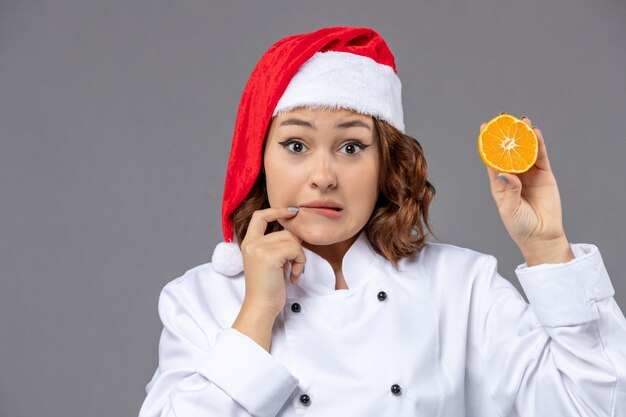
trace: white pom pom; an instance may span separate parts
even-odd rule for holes
[[[220,273],[227,276],[233,276],[238,274],[243,271],[243,260],[241,252],[237,243],[233,242],[228,243],[226,242],[219,242],[215,248],[212,257],[212,264],[215,270]]]

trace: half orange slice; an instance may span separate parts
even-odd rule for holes
[[[500,172],[519,174],[527,171],[535,164],[538,154],[538,140],[534,131],[523,121],[509,114],[501,114],[490,120],[478,136],[478,150],[481,158],[486,165]]]

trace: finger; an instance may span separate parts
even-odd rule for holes
[[[500,194],[505,191],[517,188],[517,187],[522,185],[518,175],[514,174],[501,172],[487,166],[488,175],[490,182],[491,190],[494,197],[495,198]]]
[[[297,283],[305,267],[306,259],[304,252],[301,247],[297,254],[295,258],[291,260],[292,267],[291,270],[290,278],[293,285]]]
[[[522,120],[532,129],[536,136],[538,141],[538,154],[537,159],[534,165],[539,169],[548,171],[551,169],[548,158],[547,151],[543,137],[539,129],[533,126],[531,119],[526,116],[522,116]]]
[[[293,259],[292,264],[290,279],[293,285],[296,285],[301,275],[304,265],[305,264],[296,262]]]
[[[492,184],[496,183],[497,180],[498,182],[497,176],[499,172],[488,166],[487,165],[488,177],[489,175],[490,184]]]
[[[295,241],[299,244],[303,241],[297,236],[288,230],[284,229],[282,230],[262,236],[267,244],[280,245],[285,244],[289,244]]]
[[[254,238],[263,237],[269,222],[284,218],[292,218],[296,216],[298,212],[293,212],[288,210],[287,207],[274,207],[255,211],[252,216],[246,233],[246,237]]]
[[[302,239],[297,236],[289,231],[285,230],[288,236],[296,242],[295,247],[296,251],[295,258],[291,259],[292,268],[291,273],[293,280],[294,286],[299,279],[301,274],[304,270],[305,265],[306,261],[306,257],[302,245]]]
[[[499,172],[489,167],[487,167],[492,195],[497,206],[500,211],[506,213],[512,213],[516,210],[520,203],[520,200],[522,185],[520,178],[515,174]],[[504,181],[498,177],[502,177],[507,181]]]
[[[542,133],[536,126],[533,130],[534,131],[538,141],[538,156],[535,165],[538,168],[543,170],[550,171],[551,169],[547,153],[547,149],[545,143]]]
[[[532,121],[526,116],[522,116],[521,120],[525,122],[528,126],[532,128],[533,124],[532,126]]]
[[[280,251],[282,258],[281,262],[285,273],[285,278],[289,274],[290,281],[295,285],[295,282],[299,276],[303,271],[306,259],[302,246],[302,239],[297,236],[288,230],[284,229],[267,235],[263,237],[265,244],[270,245]]]
[[[296,273],[294,266],[294,260],[290,260],[292,261],[289,261],[290,267],[290,274],[289,278],[292,285],[296,285],[297,276]]]
[[[293,260],[292,261],[292,272],[295,277],[297,277],[302,273],[305,263],[303,262],[297,262],[297,260],[295,259]]]

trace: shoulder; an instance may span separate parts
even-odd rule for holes
[[[220,324],[227,325],[233,314],[238,312],[245,292],[243,273],[233,276],[225,276],[214,269],[212,262],[207,262],[188,269],[180,275],[165,284],[160,293],[159,297],[158,308],[161,315],[169,315],[186,314],[214,320]]]
[[[479,262],[488,262],[491,258],[495,259],[496,258],[492,255],[468,248],[447,243],[431,242],[427,242],[420,252],[407,259],[418,260],[425,263],[437,263],[443,261],[451,263],[456,262],[460,262],[464,264]]]
[[[427,248],[434,253],[444,253],[450,255],[465,257],[479,257],[489,255],[469,248],[451,244],[450,243],[432,242],[427,242]]]
[[[173,279],[166,283],[161,292],[172,293],[196,293],[206,287],[206,286],[215,274],[210,261],[190,268],[185,271]]]
[[[190,268],[177,277],[166,283],[161,292],[187,294],[190,296],[205,296],[217,292],[230,291],[233,287],[242,286],[244,282],[243,272],[232,276],[227,276],[217,271],[214,267],[214,263],[211,261]]]
[[[447,243],[431,242],[427,242],[420,252],[403,259],[404,264],[409,267],[419,264],[428,269],[436,268],[439,269],[462,269],[467,270],[467,268],[484,265],[495,260],[494,256],[468,248]]]
[[[427,283],[441,303],[450,306],[457,306],[455,314],[465,314],[469,309],[473,299],[484,292],[489,286],[489,281],[493,278],[497,263],[496,258],[492,255],[468,248],[447,243],[428,242],[420,252],[403,260],[403,273],[410,277],[422,278],[415,280]]]

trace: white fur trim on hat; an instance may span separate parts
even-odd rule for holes
[[[237,275],[244,270],[243,265],[243,260],[240,248],[236,242],[221,242],[216,245],[212,255],[212,264],[214,269],[219,273],[228,276],[233,276]]]
[[[316,53],[298,69],[276,106],[272,116],[280,114],[301,106],[335,108],[349,108],[360,113],[377,117],[387,122],[403,133],[405,133],[401,95],[401,82],[392,67],[377,62],[371,58],[346,52],[328,51]]]

